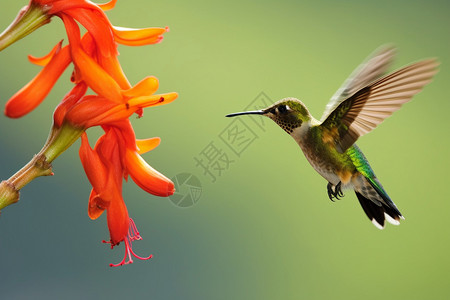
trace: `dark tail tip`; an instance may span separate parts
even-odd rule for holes
[[[384,229],[386,219],[390,223],[396,225],[400,225],[400,219],[404,219],[402,215],[398,211],[391,208],[385,205],[380,202],[380,205],[378,205],[358,192],[355,192],[358,199],[364,211],[368,217],[376,227],[380,229]]]

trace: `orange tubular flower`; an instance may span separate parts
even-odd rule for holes
[[[80,158],[89,180],[93,186],[89,201],[88,212],[91,219],[97,219],[106,209],[108,226],[110,233],[110,243],[112,248],[124,240],[126,250],[124,259],[117,265],[111,264],[111,266],[117,266],[133,262],[131,256],[141,259],[148,259],[152,256],[145,258],[137,256],[132,249],[132,241],[141,239],[134,223],[129,216],[121,194],[121,185],[122,177],[127,178],[128,172],[136,182],[145,182],[140,187],[153,194],[161,196],[167,196],[174,193],[174,184],[167,178],[145,163],[137,152],[135,136],[128,120],[106,127],[106,133],[98,141],[94,149],[90,149],[86,134],[82,134],[82,144],[80,150]],[[140,141],[141,145],[149,150],[157,146],[153,138],[144,142]],[[142,163],[136,166],[133,161],[126,159],[129,155],[140,158]],[[151,169],[151,172],[138,172],[143,167]],[[124,159],[122,153],[126,153]],[[130,260],[126,261],[127,255]]]
[[[118,87],[125,90],[131,87],[117,60],[117,43],[132,46],[154,44],[160,42],[168,28],[154,28],[132,29],[112,26],[102,9],[106,10],[114,8],[115,0],[99,6],[87,0],[31,0],[28,6],[24,7],[10,27],[2,33],[0,43],[0,50],[28,34],[33,30],[49,22],[51,17],[55,15],[64,20],[69,37],[70,43],[74,43],[74,50],[70,52],[68,46],[61,47],[61,42],[56,46],[49,55],[41,59],[30,57],[31,62],[45,67],[38,75],[8,101],[5,112],[8,117],[19,118],[33,110],[42,102],[71,61],[77,60],[87,62],[79,64],[86,69],[94,66],[96,71],[84,72],[85,80],[89,80],[88,85],[96,92],[112,100],[119,101]],[[88,31],[79,43],[79,27],[74,20],[79,21]],[[96,53],[86,53],[82,48],[91,48]],[[101,81],[96,77],[90,78],[88,77],[101,75]],[[111,85],[116,87],[110,89]]]
[[[157,147],[160,142],[159,138],[137,140],[128,117],[135,113],[141,118],[145,107],[156,106],[169,103],[177,98],[177,93],[155,94],[159,84],[155,77],[148,76],[132,87],[122,69],[118,60],[117,43],[132,46],[136,46],[159,43],[169,28],[154,28],[134,29],[112,26],[103,11],[114,8],[115,0],[99,5],[86,0],[31,0],[11,26],[0,35],[0,50],[32,31],[21,28],[27,28],[27,21],[35,29],[49,21],[55,15],[61,18],[66,28],[69,44],[64,47],[60,41],[47,56],[39,58],[29,56],[30,62],[44,67],[37,76],[11,98],[6,105],[5,114],[10,117],[17,118],[29,113],[42,102],[69,64],[73,62],[74,68],[71,80],[75,85],[56,108],[53,116],[54,122],[48,141],[41,152],[43,157],[48,159],[49,163],[81,136],[80,159],[92,187],[89,199],[88,214],[91,219],[97,219],[106,209],[111,248],[125,242],[125,256],[119,264],[110,264],[110,266],[117,266],[133,262],[132,256],[145,260],[152,257],[139,257],[132,251],[132,242],[141,238],[133,221],[129,215],[122,196],[122,181],[130,176],[139,187],[153,195],[165,197],[174,194],[174,184],[166,177],[148,165],[140,155]],[[90,147],[85,129],[100,125],[105,132],[98,140],[94,148]],[[81,38],[79,24],[88,31]],[[85,95],[89,87],[95,95]],[[13,27],[19,24],[19,29]]]
[[[115,40],[119,43],[124,45],[133,46],[139,46],[151,44],[159,43],[163,38],[162,34],[168,31],[168,27],[164,28],[154,28],[136,29],[120,27],[112,26],[113,31]]]
[[[55,48],[53,52],[55,53],[39,74],[31,81],[14,95],[10,99],[7,103],[5,109],[5,113],[8,117],[15,118],[21,117],[30,112],[40,104],[48,94],[53,87],[57,80],[68,66],[70,62],[69,50],[66,48],[61,49],[61,41]]]

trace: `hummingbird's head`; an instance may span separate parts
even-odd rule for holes
[[[255,111],[242,112],[230,114],[225,117],[232,117],[242,115],[254,114],[267,116],[274,121],[284,130],[289,134],[291,134],[295,128],[300,127],[303,123],[308,121],[311,119],[311,115],[303,103],[299,100],[295,98],[285,98],[264,109]]]

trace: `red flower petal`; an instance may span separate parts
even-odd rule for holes
[[[122,91],[122,95],[125,97],[130,98],[142,96],[149,96],[156,92],[159,86],[158,78],[151,76],[145,78],[139,82],[133,87],[124,91]]]
[[[118,106],[114,103],[105,98],[91,95],[84,97],[67,112],[64,118],[73,125],[84,128],[88,128],[100,124],[103,119],[107,116],[109,112],[115,110],[113,109],[118,109]],[[121,104],[125,108],[125,104]]]
[[[174,185],[172,181],[154,169],[149,165],[145,161],[140,155],[133,151],[127,149],[125,158],[126,162],[126,166],[129,174],[135,183],[144,190],[154,195],[159,196],[166,197],[172,195],[174,192]]]
[[[140,140],[136,140],[136,145],[138,149],[138,154],[143,154],[154,149],[159,145],[161,140],[159,137],[155,137],[155,138],[144,139]]]
[[[120,152],[121,158],[123,159],[123,163],[125,166],[124,156],[125,158],[125,149],[130,149],[137,152],[136,141],[136,137],[133,128],[129,119],[128,118],[116,122],[110,123],[106,126],[102,126],[107,129],[110,125],[112,129],[113,129],[117,136]]]
[[[110,238],[111,246],[114,246],[125,240],[128,233],[129,223],[129,217],[127,209],[125,204],[121,195],[117,195],[117,197],[112,200],[107,210],[107,220],[108,226],[110,233]]]
[[[83,97],[66,115],[66,120],[75,126],[87,128],[95,126],[103,125],[112,123],[127,119],[135,112],[143,107],[156,106],[172,102],[179,95],[176,93],[169,93],[166,94],[147,96],[133,98],[127,103],[117,105],[117,104],[105,98],[91,95]]]
[[[36,65],[43,66],[47,65],[54,56],[56,54],[61,50],[62,46],[62,39],[58,44],[54,46],[50,52],[46,55],[42,57],[37,57],[30,55],[28,55],[28,58],[30,62]]]
[[[96,4],[104,11],[105,11],[113,9],[117,1],[118,0],[112,0],[104,4]]]
[[[110,202],[107,202],[103,201],[103,199],[99,197],[98,193],[93,189],[92,189],[90,194],[88,208],[88,216],[93,220],[97,219],[104,211],[106,209],[109,207]]]
[[[80,47],[80,31],[75,21],[70,17],[62,15],[62,18],[66,27],[67,34],[69,38],[71,52],[74,63],[82,78],[94,92],[114,102],[120,103],[123,102],[120,88],[116,81],[103,69]]]
[[[65,69],[66,69],[70,62],[70,57],[68,48],[64,47],[61,51],[54,55],[50,62],[38,73],[39,74],[14,95],[10,99],[7,103],[5,109],[5,114],[9,117],[14,118],[18,118],[28,113],[38,106],[43,101]]]
[[[75,9],[68,9],[63,12],[75,19],[83,25],[93,37],[101,54],[106,57],[118,55],[117,49],[117,45],[114,40],[112,29],[112,27],[108,19],[102,10],[98,9],[73,8]]]
[[[98,63],[118,84],[122,90],[126,90],[131,88],[131,85],[123,71],[123,70],[118,60],[117,56],[112,56],[106,57],[102,55],[97,55]]]
[[[81,144],[79,152],[80,159],[84,169],[89,181],[93,187],[93,189],[101,193],[105,190],[109,178],[108,171],[105,165],[102,161],[97,152],[90,147],[88,139],[86,133],[83,133],[81,137]]]
[[[163,34],[168,31],[168,28],[146,28],[140,29],[128,28],[113,26],[113,32],[115,41],[118,43],[129,46],[139,46],[158,43],[163,39]]]
[[[72,0],[68,1],[64,0],[32,0],[33,2],[37,2],[41,5],[45,5],[50,7],[49,14],[58,14],[67,10],[76,8],[91,9],[98,9],[98,8],[95,4],[85,0]]]
[[[174,92],[169,93],[147,96],[141,96],[129,99],[128,103],[130,107],[136,110],[139,108],[143,108],[151,106],[158,106],[170,103],[175,100],[178,96],[178,94]]]
[[[64,97],[62,101],[56,108],[53,115],[54,121],[54,126],[59,127],[61,126],[65,118],[67,111],[71,109],[80,99],[87,91],[87,86],[84,82],[80,82]]]

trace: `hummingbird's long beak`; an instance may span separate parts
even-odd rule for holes
[[[256,111],[252,111],[242,112],[234,113],[226,115],[226,117],[233,117],[243,115],[249,115],[251,114],[262,115],[266,113],[262,110],[258,110]]]

